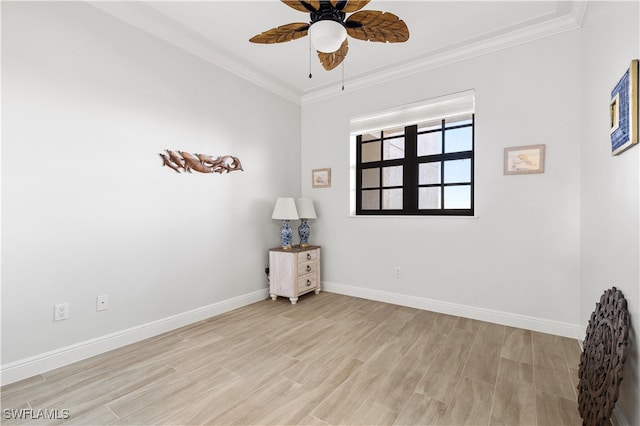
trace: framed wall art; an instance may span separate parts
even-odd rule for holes
[[[638,133],[639,129],[638,124],[639,117],[638,102],[638,76],[639,60],[632,60],[629,68],[617,83],[611,93],[611,100],[609,105],[610,125],[610,134],[612,155],[617,155],[638,143]]]
[[[312,172],[312,188],[324,188],[331,187],[331,168],[323,168],[321,169],[314,169]]]
[[[545,157],[545,147],[544,143],[539,145],[534,145],[514,147],[504,148],[504,175],[529,174],[544,173]]]

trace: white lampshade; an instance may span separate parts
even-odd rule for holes
[[[296,205],[299,218],[304,219],[315,219],[317,218],[312,199],[302,198],[296,200]]]
[[[309,29],[308,33],[311,39],[312,43],[316,50],[325,53],[331,53],[338,50],[347,36],[346,28],[341,23],[331,20],[321,20],[312,24]]]
[[[273,209],[272,219],[291,220],[295,220],[299,218],[297,211],[295,202],[293,198],[279,197],[277,200],[274,210]]]

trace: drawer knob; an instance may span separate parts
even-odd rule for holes
[[[308,278],[307,281],[306,287],[307,285],[307,287],[311,286],[311,282]]]
[[[310,264],[309,266],[308,264],[306,268],[307,272],[310,272],[312,268],[311,268]]]
[[[311,260],[311,254],[309,253],[307,253],[306,258],[307,256],[307,260]]]

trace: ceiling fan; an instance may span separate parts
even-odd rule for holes
[[[406,42],[409,38],[409,31],[404,21],[391,13],[372,10],[361,10],[371,0],[280,0],[285,4],[300,12],[310,13],[310,22],[292,23],[276,27],[252,37],[249,41],[255,43],[269,44],[287,42],[309,35],[312,43],[318,54],[322,66],[327,70],[331,70],[337,67],[345,58],[348,52],[348,46],[347,35],[359,40],[377,42]],[[346,13],[352,13],[348,18]]]

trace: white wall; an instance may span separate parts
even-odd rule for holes
[[[298,107],[81,3],[2,3],[2,366],[93,339],[263,290],[266,249],[276,244],[278,225],[269,219],[274,198],[301,193],[315,200],[319,218],[312,222],[311,242],[323,244],[323,280],[336,290],[425,304],[435,308],[582,337],[589,314],[604,288],[616,284],[627,296],[636,331],[639,327],[639,151],[637,147],[617,158],[609,156],[607,124],[602,122],[612,85],[631,59],[638,56],[638,3],[590,2],[583,29],[460,62],[366,90],[345,92],[336,98]],[[471,88],[476,89],[476,218],[349,218],[349,117]],[[234,154],[241,159],[246,171],[220,176],[178,174],[161,166],[157,153],[166,148],[213,154]],[[532,176],[502,176],[503,147],[546,143],[547,149],[546,173]],[[617,412],[622,424],[640,424],[637,402],[639,392],[638,341],[635,332]],[[311,189],[311,168],[332,167],[332,188]],[[53,323],[53,304],[70,302],[70,320]],[[109,293],[110,310],[95,313],[95,296]],[[287,160],[302,156],[301,168]],[[393,278],[396,265],[401,268],[402,278]]]
[[[631,60],[640,58],[640,12],[638,2],[590,2],[584,19],[582,61],[583,79],[582,86],[583,100],[581,178],[582,255],[581,272],[580,322],[585,330],[592,312],[603,291],[613,286],[622,290],[627,300],[632,322],[629,348],[616,413],[618,424],[640,425],[640,338],[640,230],[640,147],[636,146],[618,156],[611,156],[608,120],[608,108],[611,90],[628,67]]]
[[[302,106],[302,194],[316,201],[319,218],[312,225],[312,241],[323,245],[323,281],[334,290],[420,306],[577,337],[579,314],[580,204],[579,200],[580,96],[580,31],[574,31],[474,58],[359,91],[350,92],[348,82],[345,93],[335,98]],[[475,190],[476,218],[410,217],[349,218],[349,119],[395,106],[469,89],[476,89]],[[503,148],[530,144],[546,144],[546,173],[534,175],[503,176]],[[331,189],[312,189],[309,176],[313,168],[332,167]],[[401,278],[394,278],[395,266],[401,267]]]
[[[80,2],[2,2],[2,366],[72,345],[246,295],[266,293],[264,270],[268,248],[278,244],[278,224],[269,219],[276,196],[300,194],[300,167],[288,159],[300,157],[300,106],[276,96]],[[161,165],[159,154],[164,148],[216,155],[231,154],[239,157],[246,171],[227,174],[179,174]],[[70,319],[53,323],[54,303],[70,303]],[[96,313],[95,297],[108,293],[110,310]]]

